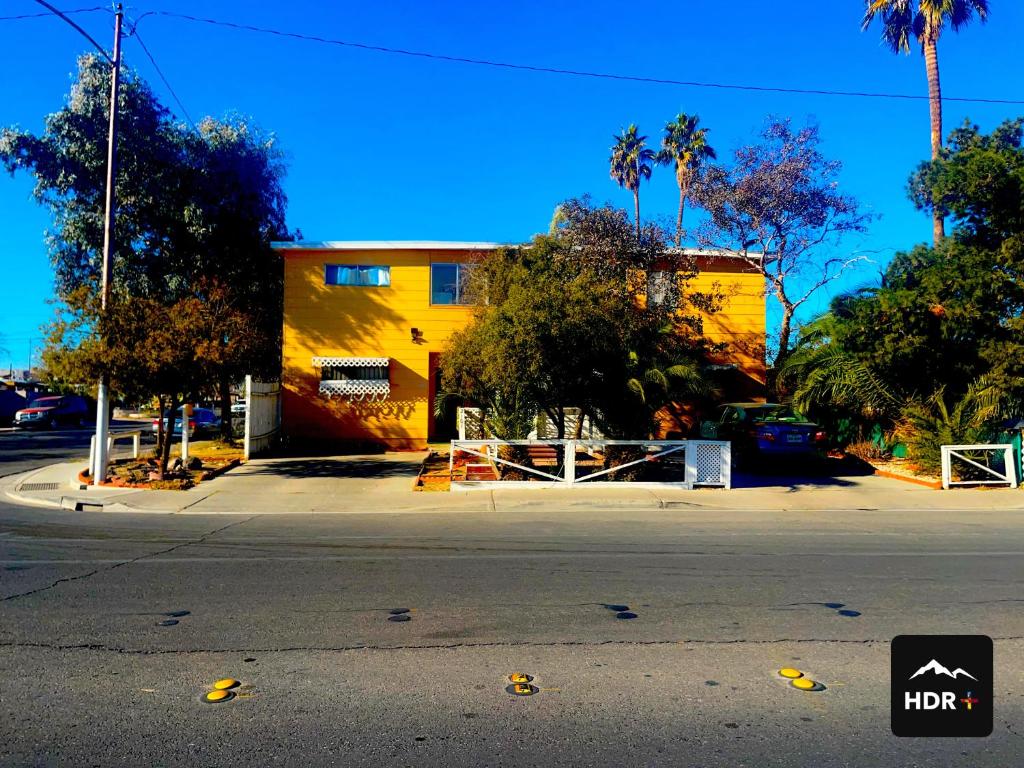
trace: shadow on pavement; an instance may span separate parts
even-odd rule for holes
[[[797,468],[784,461],[765,463],[753,470],[734,471],[732,478],[732,488],[787,488],[794,491],[804,488],[844,487],[849,488],[858,486],[857,478],[872,476],[873,472],[869,466],[852,457],[840,459],[832,458],[813,460],[803,460],[804,465]]]
[[[245,474],[250,475],[270,475],[289,478],[365,478],[414,477],[419,469],[420,463],[418,459],[395,460],[364,458],[307,458],[303,459],[276,459],[249,465]]]

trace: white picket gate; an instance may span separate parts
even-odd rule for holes
[[[1012,444],[977,444],[975,445],[944,445],[940,447],[942,479],[942,487],[947,490],[953,486],[983,485],[1007,483],[1010,488],[1017,488],[1018,482]],[[977,480],[953,480],[953,460],[961,462],[981,471],[983,479]],[[980,462],[977,458],[965,454],[980,454],[1002,454],[1003,473]]]
[[[246,408],[244,434],[244,455],[246,460],[269,450],[278,438],[281,425],[281,386],[279,382],[265,382],[253,380],[251,376],[247,375],[245,381]]]

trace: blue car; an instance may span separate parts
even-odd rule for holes
[[[220,433],[220,420],[212,410],[203,408],[194,408],[192,416],[189,420],[189,437],[213,437]],[[181,435],[183,408],[178,408],[174,424],[174,436]],[[152,430],[155,436],[159,430],[159,419],[152,419]],[[167,422],[165,418],[165,431],[167,427]]]
[[[827,433],[817,424],[810,421],[790,406],[770,403],[730,403],[721,406],[713,431],[717,439],[730,441],[734,467],[743,467],[757,463],[757,459],[816,458],[822,455],[826,447]]]

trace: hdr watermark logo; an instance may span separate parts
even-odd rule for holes
[[[893,733],[898,736],[953,737],[985,737],[992,733],[993,663],[993,645],[990,637],[982,635],[902,635],[894,638],[891,647],[891,722]]]

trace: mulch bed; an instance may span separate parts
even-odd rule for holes
[[[162,480],[156,479],[159,463],[156,458],[120,460],[110,466],[112,477],[100,484],[100,486],[157,490],[185,490],[194,486],[203,481],[211,479],[241,464],[242,460],[238,458],[210,457],[199,456],[202,466],[194,470],[181,469],[168,471]],[[89,471],[87,469],[79,473],[79,482],[90,483]]]

